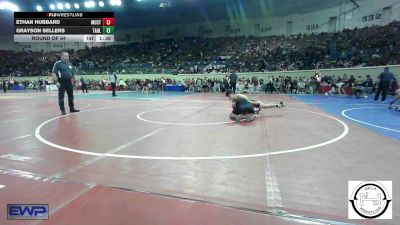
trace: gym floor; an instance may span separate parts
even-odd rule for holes
[[[387,104],[376,103],[370,98],[364,99],[303,95],[255,95],[250,97],[267,102],[285,102],[286,108],[263,109],[254,121],[237,123],[228,119],[232,105],[223,94],[202,93],[195,94],[168,92],[145,95],[133,92],[120,92],[116,98],[112,98],[110,93],[99,92],[75,95],[76,108],[81,109],[80,113],[61,116],[58,108],[56,93],[22,93],[0,94],[0,211],[6,212],[7,204],[25,204],[32,203],[49,204],[50,220],[7,220],[6,214],[0,214],[0,224],[108,224],[175,224],[352,224],[400,224],[400,205],[396,199],[396,193],[400,193],[400,175],[398,171],[400,158],[400,112],[387,109]],[[393,220],[348,220],[348,180],[388,180],[393,182]]]

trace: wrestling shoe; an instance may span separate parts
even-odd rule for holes
[[[281,108],[285,107],[284,103],[282,102],[280,102],[279,105],[276,105],[277,108]]]
[[[81,111],[76,109],[72,109],[71,108],[70,113],[74,113],[79,112]]]

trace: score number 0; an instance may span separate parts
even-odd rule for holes
[[[114,26],[114,18],[103,18],[103,26]]]

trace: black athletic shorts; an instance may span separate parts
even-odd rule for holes
[[[253,105],[249,102],[245,100],[239,100],[233,105],[233,109],[232,113],[236,115],[245,114],[251,113],[249,114],[255,113]]]

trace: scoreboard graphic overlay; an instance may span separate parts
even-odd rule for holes
[[[14,12],[14,42],[114,42],[114,12]]]

